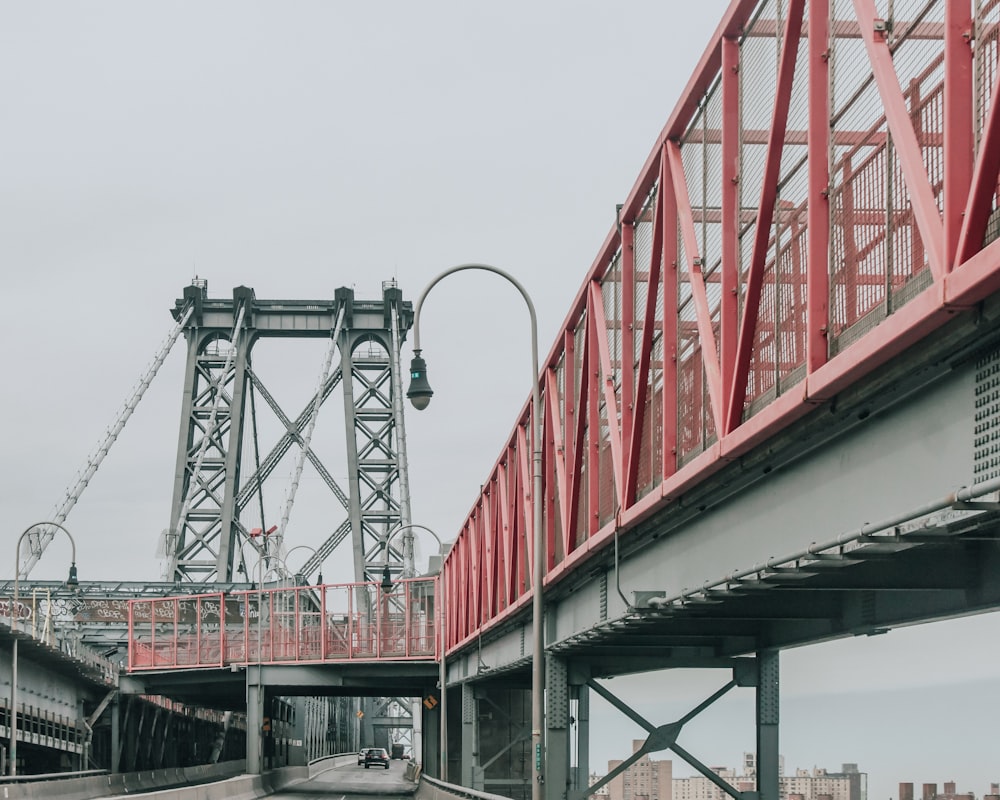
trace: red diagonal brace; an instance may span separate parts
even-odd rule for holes
[[[778,71],[778,78],[764,170],[751,258],[748,273],[732,389],[725,411],[725,425],[720,425],[718,429],[727,435],[741,423],[750,370],[772,218],[776,201],[783,142],[786,128],[803,17],[804,0],[791,0],[785,25]]]

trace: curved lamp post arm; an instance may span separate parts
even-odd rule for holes
[[[17,540],[15,548],[15,571],[12,602],[10,611],[11,629],[13,634],[11,672],[10,706],[9,775],[14,778],[17,773],[17,722],[18,644],[17,631],[19,598],[20,550],[22,542],[36,527],[51,526],[64,532],[71,542],[71,564],[66,585],[73,588],[78,587],[79,583],[77,576],[75,540],[66,528],[59,523],[49,521],[34,523],[24,530]]]
[[[541,392],[538,362],[537,327],[535,308],[527,292],[519,282],[504,270],[487,264],[469,263],[455,266],[442,272],[427,285],[416,302],[413,329],[413,343],[414,357],[411,363],[411,384],[407,394],[417,411],[426,408],[433,393],[427,381],[425,360],[421,358],[419,323],[423,302],[432,288],[444,278],[458,271],[475,270],[492,272],[502,277],[515,286],[527,304],[531,327],[532,405],[534,423],[531,427],[533,441],[532,452],[533,474],[533,514],[532,627],[533,641],[532,664],[532,741],[534,753],[535,775],[532,785],[532,800],[544,800],[545,751],[543,734],[545,722],[544,689],[544,621],[543,588],[545,569],[545,547],[543,523],[542,440]]]
[[[292,553],[300,549],[305,549],[310,550],[314,557],[318,555],[316,548],[303,544],[293,546],[293,547],[286,551],[283,561],[285,563],[286,571],[288,571],[287,560]],[[318,585],[323,583],[322,569],[321,565],[318,574]]]
[[[66,528],[61,524],[50,521],[33,523],[22,532],[17,541],[15,549],[15,571],[13,591],[13,602],[16,607],[19,595],[19,579],[20,571],[17,567],[20,562],[20,551],[23,540],[36,528],[44,526],[52,526],[65,533],[71,543],[71,564],[68,578],[66,582],[67,586],[74,587],[78,586],[75,540]],[[12,630],[16,621],[16,608],[12,607],[11,614]]]
[[[468,263],[455,266],[444,271],[430,281],[419,297],[415,306],[413,330],[413,348],[415,355],[419,356],[421,351],[420,340],[420,319],[422,306],[429,292],[443,279],[449,275],[460,271],[475,270],[492,272],[502,277],[515,286],[525,301],[529,312],[531,328],[532,380],[533,385],[537,388],[539,377],[538,365],[537,328],[537,319],[534,305],[529,295],[521,283],[504,270],[490,265],[477,263]]]
[[[428,527],[420,524],[410,523],[398,525],[389,532],[382,543],[383,551],[383,564],[384,568],[388,566],[389,544],[396,535],[406,530],[419,529],[431,534],[438,543],[439,552],[443,551],[444,547],[444,543],[435,531]],[[413,577],[413,575],[406,575],[407,567],[404,563],[404,572],[403,577]]]

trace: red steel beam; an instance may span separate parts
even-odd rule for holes
[[[892,134],[896,154],[910,197],[915,219],[927,252],[930,267],[936,281],[945,274],[945,263],[942,222],[923,162],[922,155],[894,66],[885,31],[875,31],[876,21],[874,0],[853,0],[855,10],[878,90],[885,112],[886,121]]]
[[[949,273],[956,263],[966,203],[972,180],[974,143],[973,122],[973,54],[971,46],[973,31],[971,0],[948,0],[945,5],[944,48],[945,69],[944,86],[944,188],[943,221],[944,251],[947,258],[945,268]]]
[[[722,424],[717,424],[717,430],[724,435],[736,428],[742,419],[765,267],[766,249],[770,235],[771,223],[777,197],[777,186],[780,169],[782,139],[786,127],[800,36],[791,34],[800,30],[804,12],[804,0],[790,0],[778,69],[778,75],[767,154],[762,181],[751,259],[748,269],[735,369]]]
[[[703,353],[703,361],[713,415],[717,430],[721,430],[723,403],[722,377],[702,270],[701,257],[692,218],[679,147],[673,141],[665,145],[674,201],[677,207],[679,224],[683,241],[693,301],[695,306]]]
[[[808,22],[809,38],[809,89],[808,188],[807,225],[808,232],[806,354],[807,372],[813,372],[828,360],[829,298],[828,260],[830,228],[829,204],[830,109],[829,46],[829,0],[812,0]]]

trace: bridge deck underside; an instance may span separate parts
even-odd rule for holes
[[[244,669],[168,670],[160,672],[147,672],[122,678],[122,692],[162,695],[187,704],[230,711],[245,711],[247,707],[247,681],[264,687],[275,696],[383,697],[388,696],[419,697],[436,685],[438,669],[436,664],[368,663],[333,667],[328,665],[264,666],[250,666]]]
[[[979,516],[930,525],[902,533],[891,531],[865,538],[843,552],[817,553],[668,599],[660,592],[639,593],[636,607],[630,613],[560,642],[549,651],[588,665],[595,677],[674,666],[723,666],[729,659],[749,654],[762,647],[782,648],[852,635],[876,635],[902,625],[1000,607],[1000,511],[987,511]]]

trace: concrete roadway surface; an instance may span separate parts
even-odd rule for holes
[[[388,798],[405,798],[411,800],[417,788],[416,784],[404,778],[406,767],[409,762],[405,760],[391,760],[389,770],[374,766],[367,769],[354,763],[325,770],[309,780],[297,783],[269,796],[275,800],[300,800],[304,797],[325,798],[332,800],[349,800],[353,796],[369,796],[376,795]]]

